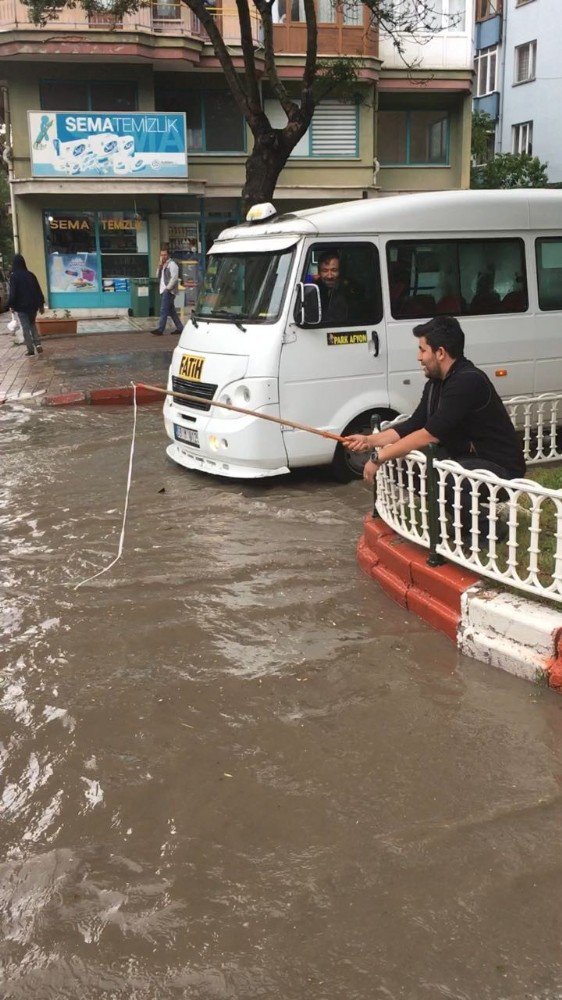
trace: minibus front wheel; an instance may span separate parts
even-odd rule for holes
[[[347,483],[355,479],[361,479],[363,475],[363,469],[369,456],[369,452],[359,453],[351,453],[341,443],[337,443],[331,465],[331,471],[336,482]],[[343,432],[344,436],[354,434],[372,434],[370,421],[372,416],[377,416],[380,422],[391,420],[396,415],[388,411],[377,411],[377,413],[363,415],[350,423]]]

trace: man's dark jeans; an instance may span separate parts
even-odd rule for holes
[[[182,333],[183,327],[180,318],[176,310],[174,300],[174,294],[166,289],[162,292],[158,328],[163,334],[165,331],[167,319],[170,316],[178,333]]]

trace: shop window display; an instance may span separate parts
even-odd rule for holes
[[[45,212],[44,219],[49,295],[52,304],[67,307],[77,306],[108,305],[108,294],[115,295],[114,305],[127,306],[130,278],[149,277],[148,224],[137,212]]]

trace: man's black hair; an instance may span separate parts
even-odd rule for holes
[[[423,336],[434,352],[441,346],[451,358],[456,359],[464,356],[465,335],[457,319],[451,316],[437,316],[425,323],[416,326],[413,330],[413,335],[419,338]]]
[[[322,251],[319,255],[318,260],[319,265],[327,261],[332,259],[336,259],[341,262],[340,254],[339,250],[335,249],[333,250],[327,249]]]

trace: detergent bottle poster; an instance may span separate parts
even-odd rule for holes
[[[86,112],[33,112],[28,113],[32,175],[39,177],[172,177],[187,177],[186,118],[184,113],[126,113],[121,114]]]
[[[100,288],[97,254],[79,251],[78,253],[68,254],[50,253],[48,259],[49,283],[49,291],[62,293],[77,292],[98,292]]]

